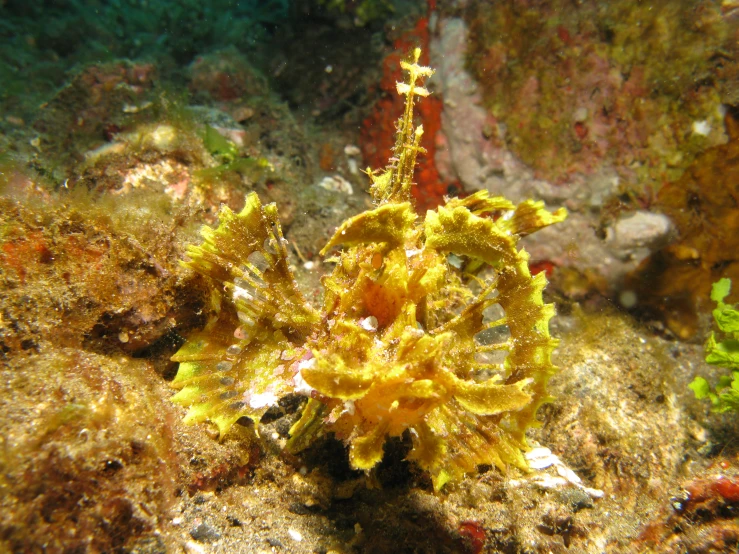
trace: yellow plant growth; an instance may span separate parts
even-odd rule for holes
[[[172,386],[179,389],[173,400],[188,407],[187,422],[213,421],[223,435],[243,415],[256,421],[282,397],[294,392],[308,396],[301,418],[292,428],[288,448],[298,452],[322,433],[331,432],[348,444],[351,466],[368,471],[382,459],[386,438],[409,432],[413,446],[409,457],[430,473],[436,490],[485,464],[525,468],[526,428],[536,424],[535,411],[547,400],[546,383],[555,370],[549,357],[556,343],[547,329],[555,308],[542,302],[545,275],[530,276],[527,253],[516,246],[520,237],[566,218],[566,211],[547,212],[541,202],[527,201],[517,206],[484,190],[462,199],[456,198],[422,217],[412,207],[410,191],[423,128],[413,126],[414,101],[429,94],[418,82],[434,72],[418,64],[419,48],[409,62],[401,62],[410,79],[396,87],[406,97],[405,112],[400,120],[391,165],[379,173],[368,170],[375,207],[344,222],[320,254],[339,248],[333,273],[323,278],[325,297],[322,309],[313,308],[301,293],[289,267],[286,248],[274,203],[263,206],[256,194],[249,194],[241,214],[223,207],[218,228],[203,227],[204,244],[188,247],[189,267],[211,278],[218,315],[172,357],[181,365]],[[220,293],[225,290],[227,302],[220,302]]]

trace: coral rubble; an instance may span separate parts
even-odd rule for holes
[[[566,218],[566,211],[547,212],[541,202],[525,201],[518,206],[482,191],[463,199],[451,199],[443,206],[419,218],[410,200],[417,154],[425,152],[420,143],[424,127],[413,127],[415,100],[430,93],[417,82],[434,72],[418,64],[421,52],[417,47],[410,62],[401,62],[410,79],[396,88],[406,99],[389,167],[379,173],[368,169],[375,207],[344,222],[321,252],[324,256],[340,246],[333,273],[323,279],[326,294],[320,312],[306,301],[293,277],[275,204],[264,205],[251,193],[241,214],[223,208],[218,228],[203,227],[203,245],[189,247],[187,266],[211,278],[215,317],[172,357],[181,364],[172,386],[179,389],[173,401],[188,406],[187,422],[213,421],[223,435],[241,416],[257,420],[282,397],[294,392],[310,395],[299,421],[292,427],[289,448],[297,452],[328,431],[348,442],[350,462],[355,469],[371,470],[382,458],[386,438],[409,432],[413,445],[410,457],[430,473],[436,489],[483,464],[525,467],[526,429],[535,424],[537,408],[548,399],[546,383],[555,370],[549,358],[556,342],[549,334],[548,323],[554,312],[553,305],[543,304],[544,273],[531,277],[526,251],[517,249],[518,238]]]

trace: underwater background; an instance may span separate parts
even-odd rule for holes
[[[0,552],[25,553],[412,553],[713,553],[739,550],[739,310],[739,54],[739,3],[735,0],[250,0],[0,1]]]

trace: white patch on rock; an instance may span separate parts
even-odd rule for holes
[[[338,174],[331,176],[327,176],[322,179],[318,186],[327,190],[335,192],[338,192],[349,195],[353,195],[353,186],[345,178]]]

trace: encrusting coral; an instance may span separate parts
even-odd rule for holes
[[[222,435],[242,416],[256,421],[281,398],[293,392],[310,396],[292,430],[288,448],[296,453],[322,434],[330,431],[349,445],[350,464],[356,469],[370,470],[382,459],[385,439],[409,432],[413,446],[409,457],[430,473],[435,490],[484,464],[525,468],[526,428],[536,424],[536,409],[549,398],[545,387],[555,368],[549,359],[557,341],[550,337],[548,323],[554,312],[554,305],[542,303],[545,274],[530,275],[527,252],[517,249],[518,238],[566,218],[566,211],[547,212],[541,202],[526,201],[517,206],[482,190],[465,198],[454,198],[422,217],[414,210],[410,194],[423,128],[413,126],[414,101],[430,93],[417,83],[434,72],[418,64],[420,49],[415,49],[412,59],[400,65],[409,73],[408,83],[397,83],[397,92],[407,97],[389,167],[379,173],[368,170],[375,207],[344,222],[321,253],[325,255],[339,246],[333,273],[323,278],[325,294],[322,310],[313,308],[301,293],[289,267],[286,248],[275,204],[263,206],[255,193],[249,195],[241,214],[223,207],[218,228],[202,228],[203,244],[189,247],[186,265],[210,278],[215,316],[203,331],[192,337],[172,358],[181,364],[172,386],[180,390],[172,400],[189,407],[186,422],[213,421]]]

